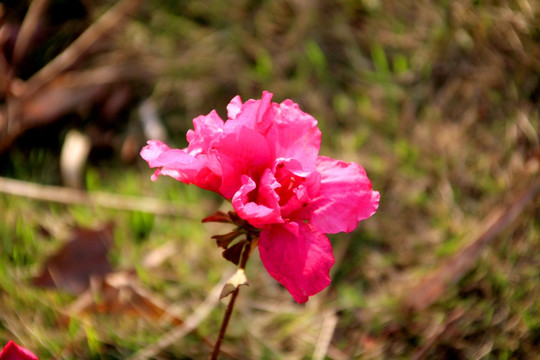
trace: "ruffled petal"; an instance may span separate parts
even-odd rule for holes
[[[315,118],[299,109],[298,105],[290,100],[286,100],[280,104],[275,116],[274,121],[267,135],[271,153],[274,158],[295,159],[302,165],[302,170],[310,172],[315,168],[316,160],[320,149],[321,139],[321,133],[317,126],[317,122]]]
[[[262,261],[269,274],[286,288],[297,302],[302,303],[306,302],[309,297],[325,289],[330,283],[329,272],[335,261],[333,255],[331,245],[326,235],[317,231],[311,226],[303,222],[293,222],[281,225],[274,225],[270,228],[262,231],[260,235],[259,250]]]
[[[259,133],[252,129],[243,126],[231,132],[227,130],[221,138],[214,144],[216,152],[220,162],[222,170],[222,184],[219,192],[227,199],[231,199],[235,193],[239,190],[242,185],[242,175],[246,175],[258,182],[265,169],[270,167],[270,160],[268,147],[266,139]]]
[[[207,115],[203,115],[199,116],[193,120],[194,130],[188,130],[186,137],[189,143],[187,151],[190,155],[196,155],[201,153],[205,154],[208,153],[212,145],[219,137],[223,131],[224,123],[215,110],[213,110]]]
[[[258,192],[253,192],[257,187],[256,183],[246,175],[242,176],[242,186],[235,194],[232,200],[232,204],[236,212],[242,219],[246,220],[253,226],[262,228],[271,224],[280,223],[284,222],[280,215],[280,210],[278,202],[279,198],[275,191],[276,188],[280,186],[273,176],[273,174],[267,169],[263,175],[259,183]]]
[[[317,230],[326,233],[351,232],[357,227],[358,223],[374,214],[378,207],[380,196],[377,191],[372,190],[372,185],[366,174],[365,170],[359,165],[355,163],[348,163],[321,156],[317,161],[317,170],[321,177],[318,195],[308,209],[311,213],[310,222]]]
[[[140,153],[141,157],[146,161],[151,168],[161,166],[157,160],[162,153],[166,152],[171,150],[169,146],[158,140],[150,140],[147,142],[147,146],[143,147]]]
[[[189,184],[193,183],[201,188],[217,192],[221,185],[221,178],[219,172],[219,168],[212,156],[209,157],[205,155],[193,156],[180,149],[171,149],[165,144],[156,140],[150,140],[140,153],[142,158],[147,161],[150,167],[157,168],[152,177],[153,182],[161,175],[164,175],[172,177],[179,181]]]
[[[305,220],[310,218],[302,215],[304,208],[312,201],[306,185],[310,185],[310,181],[305,181],[310,179],[311,174],[317,174],[303,171],[302,166],[296,159],[278,159],[274,167],[275,177],[281,186],[276,191],[279,196],[279,203],[281,207],[281,215],[284,219]]]
[[[274,94],[264,91],[260,100],[255,100],[251,99],[242,104],[240,97],[236,97],[231,101],[227,107],[229,119],[234,121],[228,121],[224,124],[227,128],[232,130],[243,126],[255,130],[264,136],[272,124],[274,116],[274,109],[276,105],[270,102]]]
[[[240,111],[241,111],[242,105],[241,96],[237,95],[230,102],[227,106],[228,118],[229,119],[234,120]]]

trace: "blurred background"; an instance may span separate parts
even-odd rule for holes
[[[151,171],[138,154],[147,139],[158,138],[179,149],[186,146],[185,134],[195,117],[215,109],[225,119],[227,103],[238,93],[243,99],[260,98],[263,89],[274,93],[276,103],[290,98],[318,120],[322,135],[321,154],[362,164],[382,198],[379,211],[352,233],[331,236],[336,259],[330,287],[301,306],[265,271],[257,255],[251,258],[247,271],[250,286],[242,288],[223,348],[223,359],[535,359],[540,351],[540,212],[539,181],[540,139],[540,3],[534,0],[500,1],[260,0],[256,1],[134,0],[13,0],[0,2],[0,346],[11,339],[35,352],[42,359],[124,359],[129,358],[206,359],[216,338],[225,305],[214,300],[220,281],[235,272],[209,236],[230,231],[230,227],[199,223],[216,209],[231,210],[214,194],[164,178],[150,182]]]

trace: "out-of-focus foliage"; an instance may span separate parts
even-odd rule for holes
[[[318,119],[323,134],[322,153],[362,164],[382,196],[380,211],[350,235],[333,237],[336,260],[330,288],[300,307],[266,273],[255,255],[246,269],[250,286],[242,288],[225,343],[225,358],[295,359],[466,358],[534,358],[540,334],[538,267],[540,260],[540,202],[537,195],[513,224],[497,236],[474,262],[469,272],[428,309],[412,314],[402,310],[402,292],[475,238],[493,209],[511,202],[522,188],[538,176],[538,158],[540,143],[540,3],[532,0],[516,1],[323,1],[194,1],[143,1],[124,24],[95,45],[70,71],[76,74],[110,65],[122,70],[119,79],[42,127],[28,129],[0,157],[0,175],[47,184],[60,184],[59,152],[68,129],[77,128],[93,140],[84,180],[88,190],[164,198],[190,210],[192,218],[180,218],[38,202],[0,194],[0,340],[14,339],[43,358],[125,358],[157,342],[194,311],[225,271],[232,274],[234,267],[223,259],[210,236],[232,230],[198,223],[219,206],[228,211],[230,204],[219,204],[212,195],[165,178],[151,184],[150,171],[141,161],[132,162],[145,137],[137,116],[140,102],[150,97],[173,143],[182,148],[193,117],[223,108],[232,97],[259,98],[263,89],[275,93],[275,102],[290,98]],[[173,318],[158,321],[149,316],[87,312],[68,317],[65,312],[77,299],[65,292],[33,288],[30,281],[69,236],[70,226],[98,227],[111,220],[115,221],[114,242],[109,258],[115,271],[126,270],[163,303],[176,305]],[[80,10],[62,8],[63,1],[51,0],[51,12],[65,20],[60,27],[49,26],[41,45],[31,49],[31,61],[16,75],[25,81],[63,49],[116,2],[110,1],[82,1]],[[161,358],[206,358],[217,333],[224,306],[217,306],[195,332],[159,352]],[[24,2],[3,2],[8,19],[22,19],[26,8]]]

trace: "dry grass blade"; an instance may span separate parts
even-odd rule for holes
[[[531,202],[537,192],[540,188],[540,177],[538,177],[520,194],[515,199],[510,205],[503,209],[497,209],[493,211],[486,222],[485,230],[470,244],[459,251],[433,272],[424,277],[419,284],[412,288],[406,295],[403,301],[404,308],[409,311],[420,311],[428,307],[438,299],[450,285],[454,284],[473,266],[484,247],[488,244],[513,221],[517,218],[527,204]]]
[[[202,304],[194,310],[193,314],[186,319],[184,323],[163,336],[161,340],[142,349],[128,359],[131,360],[141,360],[155,357],[159,352],[177,342],[191,331],[195,330],[204,319],[209,315],[212,310],[219,302],[219,297],[223,287],[231,276],[229,275],[223,277],[219,283],[213,287]]]
[[[443,324],[441,324],[427,340],[425,344],[418,349],[416,353],[412,356],[411,360],[420,360],[425,358],[428,351],[437,341],[444,333],[449,331],[452,327],[460,318],[464,316],[465,312],[463,309],[457,309],[450,314],[447,318]]]
[[[323,321],[320,333],[318,338],[316,344],[312,359],[315,360],[323,360],[329,351],[330,344],[337,324],[338,319],[336,313],[332,310],[328,310],[323,316]]]
[[[74,189],[52,186],[48,186],[0,177],[0,193],[25,197],[36,200],[55,202],[73,205],[73,204],[109,208],[118,210],[137,211],[162,215],[168,215],[179,216],[190,218],[194,217],[189,210],[185,208],[181,209],[167,202],[162,201],[158,199],[127,196],[102,192],[88,192]]]

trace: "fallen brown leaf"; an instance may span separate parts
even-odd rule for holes
[[[83,293],[89,287],[91,278],[97,276],[103,276],[113,271],[107,257],[108,252],[113,242],[113,224],[109,223],[102,228],[97,230],[87,229],[79,229],[75,230],[70,239],[60,250],[49,258],[45,263],[42,271],[33,281],[33,285],[44,287],[54,287],[75,294]]]
[[[119,314],[131,316],[139,316],[153,321],[157,320],[168,321],[176,325],[180,325],[183,322],[180,316],[171,311],[172,307],[163,300],[147,290],[140,284],[136,275],[132,272],[121,271],[109,274],[103,278],[92,280],[92,286],[88,289],[71,305],[69,313],[72,315],[78,315],[84,313],[96,313]]]

